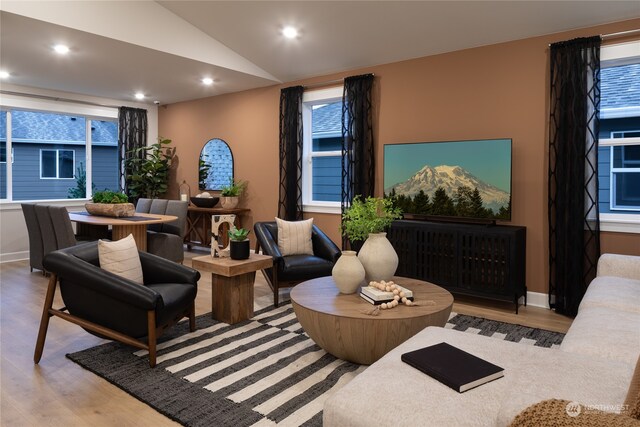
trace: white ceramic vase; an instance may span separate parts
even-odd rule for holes
[[[386,237],[386,232],[379,233],[371,233],[363,245],[358,255],[358,257],[364,267],[366,275],[366,283],[373,281],[390,280],[397,270],[399,260],[394,248]]]
[[[360,286],[364,285],[365,274],[365,270],[357,256],[355,251],[342,251],[342,254],[332,269],[332,276],[340,293],[345,294],[352,294],[356,292]]]

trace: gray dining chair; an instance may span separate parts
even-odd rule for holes
[[[76,245],[77,241],[66,207],[49,205],[48,209],[53,227],[56,240],[56,249],[62,249]]]
[[[22,203],[21,205],[28,233],[29,249],[30,271],[34,269],[40,270],[44,272],[44,268],[42,263],[44,254],[43,240],[39,222],[36,213],[35,208],[36,204],[32,203]]]
[[[57,250],[57,241],[48,205],[36,204],[35,207],[35,211],[38,223],[41,231],[43,251],[43,256],[53,251]]]
[[[147,250],[148,252],[179,263],[183,262],[184,258],[184,237],[186,230],[186,219],[188,211],[188,202],[173,200],[140,198],[136,206],[136,212],[163,215],[169,215],[178,216],[177,220],[171,222],[159,224],[150,224],[147,229]]]

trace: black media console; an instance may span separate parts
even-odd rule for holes
[[[523,296],[526,307],[525,265],[526,243],[526,227],[516,226],[467,224],[444,222],[399,220],[394,221],[388,233],[388,238],[397,252],[399,259],[397,275],[428,281],[438,285],[454,293],[514,302],[518,314],[518,299]]]

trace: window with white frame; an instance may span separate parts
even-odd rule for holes
[[[619,231],[640,232],[640,70],[640,41],[601,47],[601,92],[598,164],[599,186],[599,207],[602,231]]]
[[[302,190],[304,210],[310,212],[340,213],[342,166],[342,87],[304,92],[303,97],[303,143]]]
[[[56,150],[40,149],[40,179],[74,179],[75,153],[74,150]]]
[[[31,110],[20,108],[3,107],[0,117],[0,150],[3,154],[3,159],[11,158],[9,162],[0,163],[0,198],[5,201],[42,200],[55,200],[91,197],[92,191],[105,189],[118,190],[117,123],[113,117],[109,119],[81,114]],[[61,109],[59,104],[52,104],[52,109]],[[83,107],[86,112],[91,107]]]

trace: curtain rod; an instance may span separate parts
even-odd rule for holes
[[[312,89],[318,87],[327,86],[344,82],[344,78],[340,78],[342,79],[337,79],[306,85],[302,85],[304,89]],[[375,76],[375,74],[371,73],[367,73],[373,75],[371,76]]]
[[[4,90],[0,90],[1,95],[2,94],[20,96],[34,98],[50,100],[64,102],[86,105],[102,107],[119,109],[121,106],[117,106],[92,102],[58,97],[43,95],[10,91]]]
[[[636,34],[640,34],[640,29],[633,29],[635,30],[631,30],[613,33],[601,35],[601,38],[606,40],[607,39],[617,38],[622,37],[630,36]]]
[[[640,35],[640,29],[633,29],[635,30],[631,30],[613,33],[607,34],[601,34],[600,36],[602,40],[608,40],[612,39],[621,38],[634,35],[636,34]],[[550,47],[553,43],[551,43],[547,45]]]

